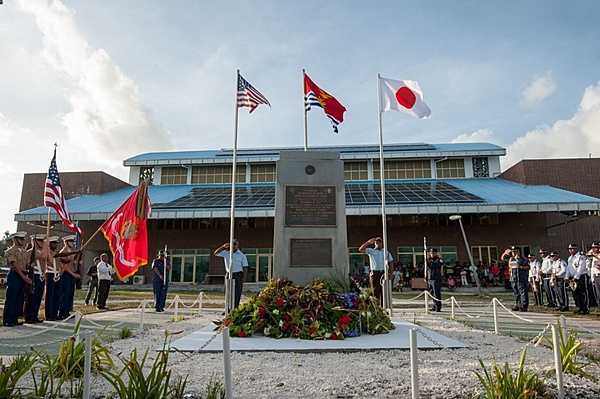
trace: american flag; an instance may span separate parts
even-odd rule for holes
[[[82,232],[80,228],[71,220],[66,205],[63,194],[56,162],[56,149],[55,149],[48,173],[45,183],[44,198],[44,205],[55,210],[62,220],[64,225],[68,227],[72,231],[81,234]]]
[[[256,109],[259,104],[265,104],[270,106],[269,101],[256,89],[239,74],[238,75],[237,108],[246,107],[250,108],[249,112],[252,113]]]

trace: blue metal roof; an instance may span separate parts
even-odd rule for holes
[[[557,205],[556,209],[545,210],[559,210],[600,209],[600,199],[548,186],[541,186],[525,185],[499,178],[473,179],[443,179],[439,180],[482,199],[482,206],[495,206],[496,211],[511,212],[513,208],[500,209],[504,206],[511,207],[525,206],[518,211],[545,211],[539,208],[545,204]],[[112,214],[135,188],[130,187],[99,195],[86,195],[67,200],[67,207],[76,220],[78,215],[86,215],[87,220],[102,220],[106,214]],[[154,206],[153,210],[160,211],[160,204],[167,204],[190,194],[193,189],[198,190],[203,188],[210,189],[217,187],[228,187],[228,185],[216,185],[157,185],[149,187],[149,195]],[[39,207],[21,212],[15,216],[17,220],[40,220],[47,214],[47,208]],[[273,183],[239,184],[246,187],[273,186]],[[403,180],[395,181],[404,183],[417,182],[436,182],[432,179],[427,180]],[[460,205],[460,203],[443,203],[442,206]],[[481,213],[486,209],[490,212],[495,212],[489,208],[482,208]],[[588,205],[592,208],[580,208],[581,205]],[[413,204],[403,204],[398,207],[411,206]],[[537,205],[535,209],[527,206],[532,204]],[[221,208],[224,212],[229,206]],[[362,208],[356,205],[351,208]],[[369,182],[359,182],[364,184]]]
[[[416,152],[420,153],[433,152],[469,152],[496,151],[504,153],[504,148],[490,143],[456,143],[434,144],[418,143],[406,144],[392,144],[384,145],[384,151],[389,152]],[[215,159],[221,157],[231,157],[231,149],[221,149],[219,150],[185,151],[157,152],[145,153],[128,158],[123,162],[127,166],[138,162],[151,161],[180,161],[206,159]],[[338,151],[343,154],[348,153],[365,153],[378,152],[380,148],[376,145],[352,145],[350,146],[332,146],[312,147],[311,150]],[[277,148],[258,148],[238,149],[238,156],[256,157],[265,156],[277,156],[281,150],[302,150],[302,147],[281,147]]]

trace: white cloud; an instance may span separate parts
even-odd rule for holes
[[[496,140],[494,132],[488,129],[480,129],[470,133],[464,133],[458,136],[452,140],[452,143],[462,143],[485,142],[494,142],[498,140]]]
[[[19,4],[22,10],[31,14],[35,17],[36,24],[43,36],[43,53],[47,61],[63,78],[66,84],[66,95],[71,108],[61,119],[73,143],[80,145],[88,154],[106,165],[113,165],[125,158],[139,152],[170,148],[169,136],[165,129],[153,119],[151,113],[142,104],[136,84],[123,73],[105,50],[92,48],[76,26],[73,11],[68,8],[59,0],[21,0]]]
[[[546,71],[544,74],[536,76],[533,79],[523,90],[521,94],[521,105],[526,108],[530,108],[540,103],[545,99],[552,95],[556,91],[557,85],[554,79],[551,71]]]
[[[522,159],[548,158],[587,157],[590,152],[595,156],[600,155],[600,82],[586,88],[582,97],[579,108],[570,119],[557,121],[550,127],[539,128],[528,132],[514,141],[507,149],[507,155],[503,161],[503,166],[510,166]]]

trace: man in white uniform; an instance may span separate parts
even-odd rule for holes
[[[552,284],[552,260],[550,256],[548,256],[546,251],[540,248],[539,252],[539,256],[541,264],[540,271],[541,271],[542,285],[543,291],[545,292],[547,301],[547,307],[552,308],[556,308],[556,300],[553,289]]]
[[[239,248],[239,243],[237,240],[233,240],[233,254],[231,255],[232,261],[232,266],[229,265],[230,259],[229,243],[225,243],[214,251],[214,255],[224,259],[226,271],[230,271],[232,274],[232,278],[234,281],[234,308],[238,307],[241,299],[241,295],[243,287],[243,283],[246,279],[247,269],[249,265],[246,256]]]
[[[530,264],[529,275],[529,280],[534,296],[536,306],[543,306],[543,300],[541,282],[541,261],[535,257],[535,255],[530,253],[528,256],[529,266]]]
[[[383,245],[383,241],[381,237],[376,237],[368,240],[359,247],[359,252],[367,254],[369,258],[370,267],[370,271],[369,275],[370,279],[370,286],[375,296],[379,299],[380,305],[383,305],[383,295],[381,281],[385,274],[385,266]],[[387,257],[387,264],[393,261],[391,254],[386,249]]]
[[[107,310],[106,304],[112,280],[112,276],[114,272],[112,266],[108,262],[108,255],[104,253],[100,255],[100,261],[97,265],[98,283],[99,284],[98,291],[98,296],[97,309]]]
[[[588,265],[594,289],[596,303],[600,308],[600,242],[593,242],[591,249],[588,253]]]
[[[568,248],[570,256],[569,256],[568,261],[569,269],[572,274],[571,278],[575,281],[575,289],[573,293],[574,298],[577,309],[574,313],[581,314],[589,314],[589,301],[587,293],[587,288],[589,280],[588,269],[588,261],[585,255],[579,252],[577,244],[570,244]]]
[[[561,259],[558,252],[553,252],[549,255],[552,259],[552,271],[555,281],[554,289],[555,295],[558,301],[559,309],[561,311],[568,311],[569,307],[569,302],[568,293],[566,289],[566,281],[569,276],[568,263]]]

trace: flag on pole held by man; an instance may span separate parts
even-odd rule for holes
[[[148,260],[147,219],[151,211],[151,204],[148,195],[148,184],[144,181],[138,187],[127,199],[102,225],[101,229],[109,244],[113,257],[113,261],[116,272],[120,280],[124,280],[137,272],[140,267],[146,265]]]
[[[380,112],[384,112],[393,110],[407,113],[419,119],[428,118],[432,112],[423,99],[423,93],[419,85],[416,81],[406,80],[399,80],[379,78],[380,108]]]
[[[246,107],[250,108],[248,113],[252,113],[260,104],[264,104],[270,106],[269,102],[263,94],[262,94],[256,89],[238,73],[237,107],[239,108]]]
[[[338,125],[343,122],[344,113],[346,109],[339,101],[314,83],[306,73],[304,73],[304,90],[305,110],[310,111],[312,106],[320,107],[331,121],[334,133],[338,133]]]
[[[43,203],[46,207],[54,209],[55,211],[61,219],[64,225],[70,230],[81,235],[82,231],[72,220],[68,211],[64,196],[56,163],[56,148],[55,148],[45,183]]]

